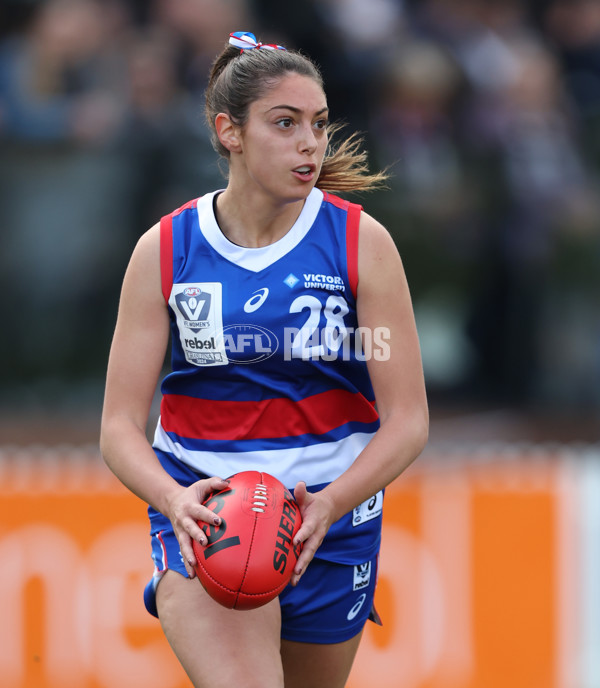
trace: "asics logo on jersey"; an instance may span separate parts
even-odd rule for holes
[[[269,294],[269,289],[265,287],[257,290],[253,294],[244,305],[244,310],[246,313],[250,313],[254,312],[260,308],[265,301]]]
[[[360,595],[357,601],[354,605],[349,612],[347,616],[347,620],[351,621],[357,616],[361,609],[366,599],[366,592]]]

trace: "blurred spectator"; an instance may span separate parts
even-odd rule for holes
[[[547,35],[551,41],[564,68],[564,82],[583,116],[598,116],[600,112],[600,3],[596,0],[551,0],[543,15],[543,26]]]
[[[551,0],[542,17],[542,23],[562,68],[564,85],[568,92],[576,109],[585,138],[584,152],[595,167],[596,171],[600,170],[600,3],[596,0]]]
[[[404,39],[406,27],[406,17],[402,0],[309,0],[299,3],[283,3],[278,0],[251,0],[250,6],[257,17],[262,31],[273,33],[274,39],[280,43],[306,51],[321,67],[328,87],[327,93],[333,119],[338,111],[343,113],[350,130],[365,130],[368,126],[369,110],[368,106],[372,84],[388,54]]]
[[[194,38],[194,46],[206,39],[218,20],[239,24],[230,13],[225,20],[223,7],[241,3],[187,3],[189,12],[160,25],[135,26],[125,4],[115,0],[47,0],[36,5],[26,25],[0,42],[0,97],[2,156],[0,167],[0,200],[4,216],[0,262],[0,286],[4,295],[18,292],[19,298],[6,299],[2,309],[19,334],[17,351],[11,338],[0,341],[0,357],[17,362],[6,371],[5,380],[42,381],[48,377],[65,380],[103,369],[114,315],[118,287],[127,256],[138,237],[164,213],[222,180],[204,125],[200,94],[184,89],[178,71],[182,51],[202,24],[206,33]],[[168,7],[170,20],[185,3],[172,1]],[[212,40],[225,42],[229,27]],[[202,20],[201,10],[209,11],[210,17]]]
[[[115,6],[112,2],[103,7],[94,0],[49,0],[39,4],[30,24],[24,33],[6,38],[0,46],[0,100],[3,112],[1,133],[10,139],[55,142],[93,142],[104,141],[115,133],[123,111],[114,92],[112,78],[112,57],[106,49],[113,26],[111,22]]]
[[[326,22],[336,31],[347,54],[357,53],[364,57],[371,51],[378,52],[388,46],[396,44],[404,29],[403,2],[396,0],[372,0],[368,3],[357,0],[325,0],[321,3],[323,16]]]
[[[504,88],[514,77],[516,65],[506,41],[511,39],[527,30],[527,25],[525,4],[517,0],[426,0],[419,4],[415,17],[415,25],[418,31],[446,48],[454,57],[474,90],[487,92]]]
[[[466,327],[476,352],[472,377],[467,389],[475,398],[496,403],[540,403],[556,378],[549,360],[554,322],[546,318],[553,306],[552,273],[563,258],[558,251],[565,237],[589,235],[600,220],[596,196],[594,171],[589,167],[577,117],[566,95],[561,63],[544,42],[544,36],[537,28],[529,5],[515,0],[428,0],[414,5],[413,31],[449,51],[465,78],[460,108],[455,111],[455,128],[450,137],[467,165],[470,190],[466,198],[475,198],[476,215],[467,214],[455,225],[458,242],[469,236],[473,265],[467,277],[466,303],[471,303],[471,314]],[[576,13],[580,3],[555,0],[564,14]],[[587,38],[596,32],[595,10],[589,8]],[[451,289],[462,282],[456,275],[450,275]],[[568,22],[562,25],[562,14],[557,23],[569,34]],[[554,386],[555,399],[566,393]],[[580,16],[571,23],[581,25],[586,20]],[[581,382],[570,381],[571,388],[581,387]]]
[[[19,339],[2,338],[0,355],[11,363],[3,377],[8,385],[11,380],[28,381],[79,376],[106,346],[103,324],[109,327],[114,316],[103,307],[107,292],[113,295],[113,282],[124,266],[120,257],[123,228],[132,222],[126,205],[128,182],[123,156],[115,146],[124,124],[125,108],[122,97],[123,71],[118,42],[125,17],[118,3],[89,0],[49,0],[38,4],[21,30],[6,36],[0,45],[0,109],[3,114],[0,132],[2,151],[0,170],[0,199],[4,219],[1,232],[0,285],[4,299],[3,308]]]
[[[346,112],[353,113],[348,120],[352,127],[362,129],[368,126],[368,103],[372,95],[371,83],[382,68],[388,54],[398,46],[406,36],[405,15],[402,0],[371,0],[367,3],[360,0],[322,0],[318,4],[323,23],[328,29],[334,50],[329,55],[329,79],[333,78],[338,90],[331,95],[342,101],[339,106]]]
[[[183,87],[178,77],[179,40],[176,34],[162,26],[150,26],[132,32],[128,39],[125,55],[126,59],[127,88],[124,98],[126,113],[119,147],[127,156],[131,189],[130,203],[134,219],[131,234],[131,242],[157,221],[161,215],[177,206],[184,198],[201,195],[203,191],[223,182],[203,119],[202,102]]]
[[[462,384],[469,372],[471,354],[464,332],[465,322],[460,313],[469,272],[475,199],[470,187],[463,153],[459,145],[457,126],[465,80],[462,70],[448,50],[432,40],[423,39],[406,41],[392,53],[379,71],[371,107],[370,140],[378,165],[389,166],[392,175],[390,183],[395,193],[389,195],[395,206],[384,208],[394,235],[401,246],[415,299],[415,309],[421,340],[422,352],[430,393]]]
[[[238,30],[253,30],[235,28],[248,26],[251,22],[246,0],[152,0],[151,16],[154,23],[174,31],[180,42],[182,50],[180,64],[184,87],[200,98],[203,94],[209,70],[215,55],[219,53],[228,38],[230,32]]]
[[[466,128],[468,147],[480,164],[479,189],[486,199],[485,214],[481,219],[481,270],[470,329],[480,357],[479,381],[486,393],[510,403],[540,401],[540,369],[544,356],[544,339],[554,328],[554,322],[544,323],[544,315],[549,295],[549,270],[554,265],[560,233],[585,232],[600,221],[594,181],[581,153],[578,135],[563,89],[558,64],[551,52],[537,39],[508,42],[517,68],[512,82],[489,98],[480,93],[473,100],[473,108]]]
[[[454,106],[462,84],[462,72],[448,53],[433,42],[410,41],[392,53],[380,70],[376,79],[377,93],[371,104],[371,117],[372,145],[379,165],[393,167],[393,183],[401,195],[400,204],[403,213],[408,210],[425,218],[435,218],[439,222],[455,222],[457,212],[464,201],[464,180],[460,152],[457,146],[454,119]]]

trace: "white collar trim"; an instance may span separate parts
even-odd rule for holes
[[[222,191],[214,191],[199,198],[197,204],[199,227],[206,240],[216,252],[226,259],[252,272],[259,272],[285,255],[298,245],[313,225],[321,206],[323,198],[323,192],[314,187],[306,200],[298,218],[292,227],[281,239],[265,247],[253,248],[241,247],[228,240],[222,232],[217,223],[213,207],[213,200],[215,195]]]

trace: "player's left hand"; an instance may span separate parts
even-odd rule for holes
[[[298,482],[294,491],[294,496],[302,515],[303,522],[294,540],[294,546],[302,543],[302,551],[298,559],[290,582],[295,587],[321,544],[333,521],[333,503],[323,492],[309,493],[304,482]]]

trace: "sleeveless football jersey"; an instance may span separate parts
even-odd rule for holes
[[[264,470],[276,476],[291,490],[302,479],[311,491],[321,489],[348,468],[380,427],[356,315],[358,229],[361,207],[314,188],[291,230],[274,244],[259,248],[244,248],[230,242],[219,229],[214,212],[215,191],[185,205],[161,220],[161,270],[163,293],[168,305],[172,337],[171,356],[172,371],[163,379],[161,407],[153,445],[158,454],[167,455],[169,466],[176,460],[201,473],[225,477],[242,470]],[[331,558],[352,564],[357,555],[362,562],[378,545],[382,500],[381,492],[349,514],[330,531],[333,539],[347,539],[347,556]]]

